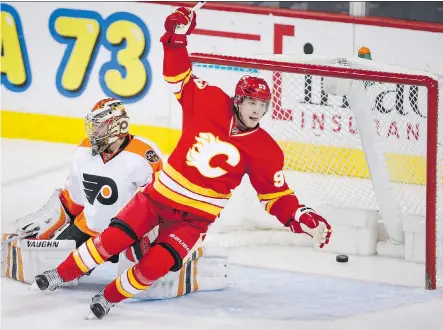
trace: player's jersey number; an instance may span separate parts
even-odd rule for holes
[[[285,180],[284,175],[282,169],[281,171],[277,171],[274,175],[274,186],[279,188],[285,185]]]

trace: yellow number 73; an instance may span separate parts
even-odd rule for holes
[[[103,65],[99,72],[99,80],[101,86],[106,95],[124,99],[128,103],[133,102],[144,96],[149,87],[150,69],[146,56],[149,46],[149,33],[143,21],[136,16],[128,13],[115,13],[105,20],[97,13],[93,11],[66,9],[58,9],[51,15],[49,23],[50,31],[55,40],[67,46],[59,67],[56,78],[56,87],[63,96],[74,97],[81,95],[86,87],[101,45],[102,43],[111,53],[111,61]]]

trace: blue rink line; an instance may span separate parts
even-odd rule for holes
[[[256,74],[260,72],[260,70],[256,69],[246,68],[231,66],[226,66],[210,64],[194,63],[193,66],[196,67],[208,69],[222,70],[227,71],[241,72],[248,73],[252,73]]]
[[[122,303],[122,308],[141,310],[174,316],[179,315],[194,315],[212,317],[226,317],[247,319],[294,320],[328,320],[395,308],[401,305],[417,303],[443,297],[443,291],[428,291],[418,288],[375,283],[332,277],[249,267],[231,265],[229,269],[230,284],[227,290],[211,292],[199,292],[178,298],[163,300],[128,300]],[[88,282],[76,288],[84,291],[88,286]],[[88,291],[96,287],[90,283]],[[97,282],[92,275],[89,280]],[[107,282],[102,278],[99,282],[103,283]],[[73,287],[72,292],[77,290]]]

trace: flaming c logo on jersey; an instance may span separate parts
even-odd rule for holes
[[[84,190],[88,201],[92,206],[96,200],[103,205],[112,205],[117,201],[118,197],[118,191],[116,183],[111,178],[88,174],[84,173],[83,175],[84,181],[83,180]]]
[[[195,137],[196,142],[189,150],[186,156],[186,164],[189,166],[194,166],[204,176],[210,178],[215,178],[223,175],[228,172],[220,167],[212,167],[210,164],[211,159],[216,156],[222,154],[227,156],[226,163],[232,167],[234,167],[238,165],[240,161],[240,153],[235,146],[227,142],[222,141],[216,136],[209,132],[207,133],[200,133],[198,137]]]

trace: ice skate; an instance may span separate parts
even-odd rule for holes
[[[95,295],[92,299],[92,301],[90,307],[91,311],[95,316],[96,318],[101,319],[107,314],[114,305],[114,304],[109,302],[104,296],[104,291],[102,291]]]
[[[56,269],[46,271],[39,275],[35,276],[35,281],[37,285],[41,291],[47,291],[45,290],[53,291],[57,288],[61,286],[65,283],[63,279],[61,278]]]

